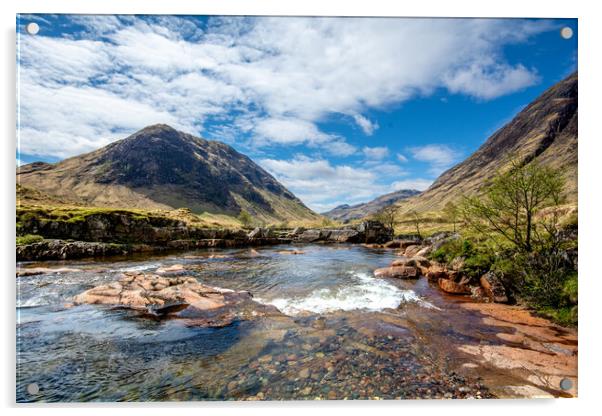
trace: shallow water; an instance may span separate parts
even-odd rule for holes
[[[247,249],[191,252],[165,256],[114,258],[109,261],[76,261],[31,263],[20,266],[69,267],[83,270],[78,272],[17,277],[17,401],[223,400],[234,399],[331,399],[471,397],[490,397],[487,389],[478,382],[458,373],[463,357],[454,355],[452,344],[481,343],[500,330],[482,325],[476,315],[459,308],[456,303],[430,287],[425,279],[407,281],[372,278],[372,270],[389,264],[395,258],[391,252],[344,245],[336,246],[309,245],[296,247],[305,253],[296,255],[278,253],[291,247],[257,248],[258,255]],[[257,301],[278,307],[286,316],[238,322],[227,327],[214,329],[187,327],[178,320],[153,320],[128,310],[103,306],[66,307],[74,295],[95,286],[116,280],[121,272],[131,270],[155,271],[158,267],[181,263],[202,283],[229,289],[250,291]],[[32,395],[26,391],[29,383],[38,383],[40,392]]]

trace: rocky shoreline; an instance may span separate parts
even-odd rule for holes
[[[66,228],[63,222],[32,223],[21,232],[42,235],[46,240],[29,244],[17,245],[16,250],[17,261],[58,260],[158,252],[216,248],[251,247],[300,243],[363,243],[374,244],[387,242],[392,237],[391,232],[378,221],[366,221],[354,226],[332,229],[307,229],[300,227],[290,230],[276,230],[258,227],[249,232],[242,230],[216,229],[190,227],[179,221],[176,227],[172,224],[142,224],[143,233],[135,229],[129,220],[117,226],[113,223],[109,225],[101,220],[96,221],[92,215],[83,222]]]

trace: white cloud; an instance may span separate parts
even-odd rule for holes
[[[378,183],[379,175],[372,169],[357,168],[346,165],[332,165],[329,161],[321,159],[314,159],[300,156],[290,160],[263,159],[259,161],[261,165],[306,203],[309,207],[320,212],[334,207],[344,202],[352,204],[369,200],[388,191],[389,186]]]
[[[356,149],[342,138],[319,129],[317,124],[334,114],[346,115],[368,135],[372,135],[379,125],[362,115],[372,109],[380,109],[441,88],[480,99],[491,99],[524,88],[538,81],[535,70],[505,60],[501,48],[508,44],[526,41],[533,35],[552,28],[547,21],[488,19],[300,18],[212,18],[205,29],[189,18],[162,16],[142,18],[131,16],[80,16],[72,17],[88,31],[55,39],[41,35],[20,37],[20,97],[23,147],[40,155],[65,157],[104,144],[118,132],[131,132],[148,124],[164,121],[194,133],[203,131],[205,122],[212,117],[234,129],[247,125],[240,133],[250,133],[257,144],[283,146],[305,144],[343,155],[352,154]],[[44,96],[46,107],[36,104],[38,95]],[[238,116],[245,112],[246,123],[241,123]]]
[[[417,190],[422,191],[428,188],[434,181],[429,179],[415,178],[417,179],[411,179],[393,182],[390,186],[391,191],[394,191],[406,189],[413,189]]]
[[[533,85],[539,81],[539,78],[534,70],[529,70],[522,65],[518,65],[514,67],[506,64],[489,66],[482,63],[483,62],[474,63],[469,67],[459,69],[448,74],[445,78],[445,84],[450,91],[454,93],[465,93],[483,99],[491,99],[505,94],[506,91],[517,91]]]
[[[370,121],[370,120],[363,116],[359,114],[354,114],[353,117],[355,121],[358,125],[363,131],[366,135],[371,136],[374,132],[375,130],[379,128],[379,127],[378,123]]]
[[[397,153],[396,156],[399,161],[399,162],[404,163],[408,162],[408,161],[407,157],[400,153]]]
[[[389,155],[389,151],[388,147],[384,146],[385,147],[363,147],[362,151],[366,158],[370,160],[381,160],[385,158]]]
[[[433,144],[423,146],[410,148],[409,150],[413,157],[415,159],[419,161],[429,163],[430,167],[429,171],[433,176],[437,176],[458,161],[460,154],[459,152],[445,145]]]

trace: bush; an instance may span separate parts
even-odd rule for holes
[[[27,234],[28,235],[21,236],[17,236],[16,239],[16,245],[25,245],[34,243],[39,242],[44,240],[44,237],[43,237],[39,235]]]

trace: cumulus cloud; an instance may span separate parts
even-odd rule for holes
[[[379,127],[378,123],[370,121],[369,119],[359,114],[355,114],[353,117],[358,126],[361,128],[366,135],[371,136],[374,132]]]
[[[389,155],[389,151],[388,147],[384,146],[385,147],[363,147],[362,151],[366,158],[370,160],[381,160],[385,158]]]
[[[426,190],[433,182],[433,180],[420,178],[414,178],[416,179],[411,179],[393,182],[390,186],[391,191],[394,191],[408,189],[413,189],[421,191]]]
[[[260,164],[300,198],[311,208],[319,212],[333,208],[343,202],[352,204],[366,201],[389,191],[390,185],[380,183],[378,173],[372,169],[359,168],[346,165],[333,165],[329,160],[309,158],[304,156],[298,156],[290,160],[261,159]]]
[[[457,162],[460,156],[459,152],[445,145],[435,144],[430,144],[425,146],[413,147],[409,149],[414,159],[419,161],[428,163],[430,166],[429,171],[433,176],[437,176]]]
[[[484,19],[306,18],[234,17],[212,18],[206,24],[192,18],[161,16],[79,16],[69,17],[73,26],[63,37],[46,37],[43,25],[39,36],[20,36],[20,116],[24,149],[35,154],[64,157],[97,147],[125,132],[130,133],[146,124],[164,121],[194,133],[204,133],[208,120],[239,132],[237,140],[249,140],[259,146],[305,144],[345,156],[357,150],[343,138],[319,129],[318,125],[332,114],[348,116],[367,135],[373,135],[379,125],[365,116],[368,110],[380,109],[441,88],[480,99],[492,99],[532,85],[538,80],[535,70],[506,60],[501,50],[505,45],[527,41],[531,36],[553,28],[548,21]],[[45,96],[46,107],[36,104],[39,95]],[[244,124],[239,119],[241,113],[245,113]],[[48,146],[53,140],[61,145]]]

